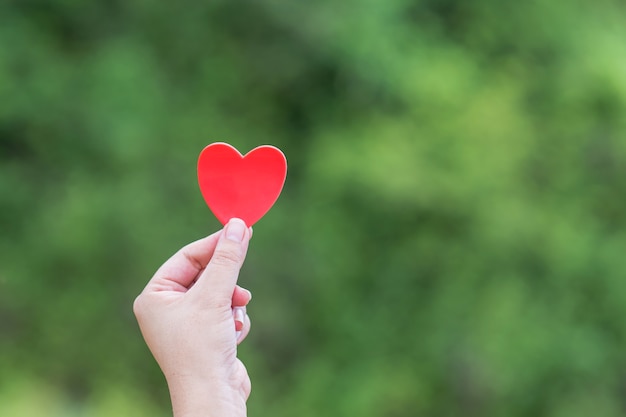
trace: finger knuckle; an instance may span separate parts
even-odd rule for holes
[[[246,402],[250,396],[252,387],[250,378],[246,371],[241,386],[241,395],[245,398]]]
[[[133,303],[133,312],[136,318],[139,319],[143,316],[144,308],[143,294],[140,294],[140,295],[136,297]]]
[[[216,250],[211,261],[214,265],[218,266],[227,267],[232,267],[237,266],[241,263],[242,257],[242,253],[241,249],[237,246],[229,246],[231,245],[216,249]]]

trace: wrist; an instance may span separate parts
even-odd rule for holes
[[[237,391],[224,384],[223,379],[215,378],[204,379],[176,376],[167,379],[171,400],[174,417],[246,417],[246,411],[245,399]]]

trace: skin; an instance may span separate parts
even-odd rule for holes
[[[144,339],[164,374],[170,391],[174,417],[235,417],[246,416],[246,402],[250,394],[251,384],[245,366],[237,357],[237,345],[244,340],[250,329],[250,321],[245,309],[251,298],[251,293],[236,285],[240,269],[244,261],[252,231],[241,219],[231,219],[223,229],[207,237],[185,246],[162,265],[135,301],[133,308]]]

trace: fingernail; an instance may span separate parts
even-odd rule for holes
[[[244,289],[248,295],[248,300],[249,302],[252,298],[252,294],[249,290],[245,289]]]
[[[236,331],[236,339],[238,342],[241,336],[242,332],[243,331]]]
[[[234,307],[234,313],[235,327],[236,331],[241,331],[243,327],[245,318],[245,311],[244,309],[240,307],[236,307],[235,309]]]
[[[244,222],[241,219],[233,218],[228,223],[226,227],[226,238],[232,241],[236,242],[241,243],[245,234],[246,226]]]

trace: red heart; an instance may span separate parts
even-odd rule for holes
[[[279,196],[285,182],[287,167],[286,159],[283,153],[277,148],[267,145],[257,147],[244,156],[231,145],[224,143],[213,143],[204,148],[200,154],[198,162],[198,179],[201,192],[208,206],[222,224],[226,224],[233,217],[241,218],[249,227],[257,222],[264,214],[268,212]]]

